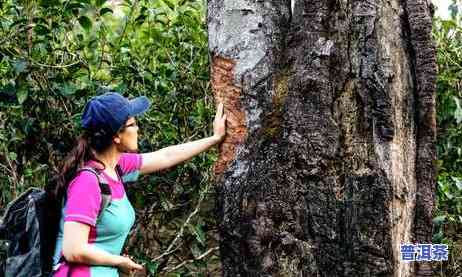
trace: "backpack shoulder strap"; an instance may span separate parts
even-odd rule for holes
[[[124,183],[123,175],[124,175],[122,170],[119,164],[116,164],[115,171],[116,169],[116,173],[117,173],[119,178],[124,186],[125,186],[125,181]]]
[[[91,172],[96,175],[101,192],[102,200],[100,208],[100,210],[97,217],[97,221],[99,220],[102,213],[110,204],[112,199],[111,191],[109,185],[104,178],[101,178],[100,173],[99,171],[91,167],[86,166],[88,167],[82,167],[76,172],[87,171]]]

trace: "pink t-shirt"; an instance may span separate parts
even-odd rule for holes
[[[97,181],[97,177],[91,172],[87,171],[83,171],[71,181],[68,188],[67,195],[67,200],[66,211],[64,221],[74,221],[89,224],[87,225],[95,226],[101,203],[101,193]],[[118,163],[126,179],[129,174],[137,174],[141,165],[141,154],[125,153],[121,155]],[[123,185],[120,181],[114,179],[103,171],[103,178],[104,176],[110,185],[112,200],[123,199],[125,192]],[[93,161],[88,161],[85,166],[101,167],[101,164]],[[86,185],[88,184],[97,184],[95,185]],[[82,199],[86,199],[83,203]]]
[[[99,178],[104,178],[109,185],[112,197],[110,205],[102,212],[98,219],[102,199],[100,189],[96,175],[88,171],[82,171],[71,181],[68,187],[66,203],[63,209],[63,215],[57,241],[54,258],[54,263],[57,264],[62,253],[63,226],[64,222],[73,221],[88,224],[90,228],[88,243],[93,246],[119,256],[127,236],[134,222],[135,214],[133,208],[127,198],[123,184],[120,179],[118,181],[103,171]],[[83,264],[75,264],[64,262],[53,275],[57,277],[67,276],[76,277],[114,277],[118,276],[117,269],[113,267],[103,266],[91,266]],[[121,177],[125,184],[135,181],[138,177],[142,162],[141,154],[133,153],[123,153],[118,162],[122,172]],[[85,165],[96,167],[100,167],[102,165],[93,161],[89,161]]]

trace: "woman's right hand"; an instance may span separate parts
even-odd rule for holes
[[[224,107],[223,103],[219,103],[216,113],[215,118],[213,123],[213,127],[214,133],[213,137],[217,138],[217,141],[221,142],[224,138],[226,134],[226,119],[227,117],[225,113],[224,115]]]
[[[125,255],[124,256],[120,256],[118,264],[116,266],[123,272],[128,274],[129,273],[133,271],[138,271],[143,269],[143,266],[134,262],[131,258]]]

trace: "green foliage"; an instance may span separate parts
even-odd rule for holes
[[[118,4],[103,0],[45,0],[25,1],[3,0],[0,8],[0,208],[27,188],[45,184],[50,172],[58,169],[59,162],[71,149],[80,130],[80,116],[85,103],[93,96],[107,90],[116,90],[130,97],[145,95],[152,101],[152,109],[138,120],[140,127],[140,152],[154,151],[163,147],[205,137],[211,135],[210,123],[213,119],[213,100],[209,90],[207,39],[205,28],[205,15],[202,1],[180,0],[125,0]],[[161,231],[153,230],[159,242],[151,252],[128,245],[128,250],[144,262],[153,276],[181,262],[169,257],[156,262],[151,260],[166,249],[202,197],[207,196],[201,204],[199,213],[190,220],[183,233],[179,249],[175,253],[176,258],[193,259],[215,245],[215,222],[211,215],[213,194],[207,187],[210,182],[211,168],[217,153],[209,151],[171,170],[143,177],[139,185],[128,192],[138,212],[139,221],[152,220]],[[190,262],[171,273],[186,274],[199,271],[206,275],[209,260],[217,266],[216,255],[212,254],[200,261]]]
[[[460,237],[462,230],[462,130],[461,125],[462,119],[462,28],[455,20],[435,20],[433,35],[438,45],[437,55],[439,71],[437,83],[437,98],[438,156],[437,199],[437,205],[436,214],[434,219],[435,229],[433,242],[449,244],[450,249],[449,262],[445,265],[444,276],[460,276],[461,270],[462,237]]]
[[[438,110],[437,118],[438,134],[438,168],[439,172],[438,179],[438,207],[449,213],[446,216],[449,221],[462,224],[462,130],[461,126],[462,118],[462,97],[461,93],[462,83],[462,28],[458,26],[454,21],[440,21],[436,22],[434,30],[434,36],[438,44],[438,57],[439,73],[437,82],[438,92],[437,96]]]

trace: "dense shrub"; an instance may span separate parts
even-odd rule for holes
[[[450,249],[449,262],[442,264],[438,264],[436,269],[439,276],[462,276],[462,130],[461,126],[462,120],[462,27],[453,20],[436,20],[433,33],[438,46],[438,67],[439,71],[437,83],[437,115],[438,137],[438,169],[437,192],[437,207],[435,219],[435,233],[433,241],[437,243],[448,243]]]
[[[209,87],[207,43],[203,5],[201,1],[173,0],[148,1],[63,0],[21,1],[5,0],[0,3],[0,208],[29,186],[42,186],[52,171],[57,169],[58,162],[71,148],[80,130],[80,117],[84,104],[90,97],[107,90],[116,90],[127,96],[147,95],[153,103],[151,110],[139,119],[141,135],[140,152],[153,151],[163,147],[209,136],[214,113]],[[162,232],[155,232],[158,241],[157,248],[147,255],[130,246],[130,251],[147,264],[152,274],[164,271],[186,260],[193,260],[216,245],[213,235],[215,226],[211,212],[213,192],[210,188],[210,171],[217,152],[212,150],[198,156],[192,160],[168,171],[143,177],[138,187],[129,191],[132,202],[140,214],[138,220],[146,219],[146,206],[155,223],[149,226],[162,226]],[[193,212],[202,197],[200,211],[186,224],[180,240],[174,246],[182,245],[177,251],[159,260],[152,261],[155,256],[163,252],[178,233],[188,216]],[[196,272],[206,274],[208,259],[217,260],[215,250],[204,258],[189,263],[172,272]]]

